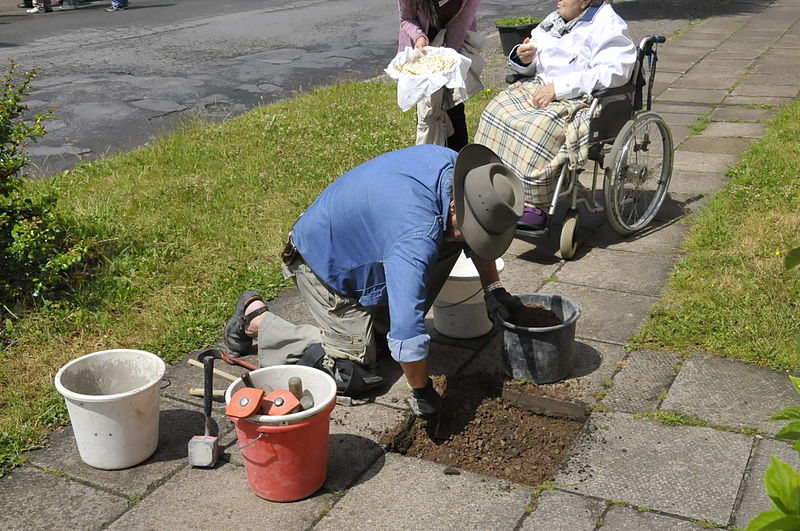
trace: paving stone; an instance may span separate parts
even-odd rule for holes
[[[666,426],[647,418],[635,419],[630,415],[622,413],[594,413],[553,483],[568,491],[604,499],[620,501],[686,518],[705,520],[727,525],[748,460],[752,441],[751,437],[704,427]]]
[[[652,531],[701,531],[705,529],[704,527],[689,521],[649,512],[621,506],[611,506],[603,518],[604,528],[616,531],[639,531],[643,530]]]
[[[792,102],[794,98],[778,97],[756,96],[747,96],[741,95],[739,96],[729,96],[725,99],[725,103],[740,105],[745,104],[766,105],[781,106]]]
[[[758,443],[755,453],[751,461],[748,473],[745,479],[740,503],[734,516],[734,524],[743,529],[759,513],[772,507],[771,499],[767,496],[763,480],[764,474],[770,464],[770,457],[775,457],[789,464],[796,470],[800,470],[800,458],[796,450],[787,442],[770,439],[762,439]]]
[[[766,126],[762,123],[749,123],[727,122],[710,122],[707,126],[700,134],[701,137],[705,136],[716,137],[739,137],[752,139],[759,138],[766,132]]]
[[[687,126],[683,126],[671,125],[669,126],[673,140],[673,145],[677,147],[690,136],[694,132]]]
[[[688,230],[687,226],[679,220],[672,220],[668,221],[654,220],[645,228],[631,235],[623,236],[614,231],[609,225],[604,225],[589,239],[588,244],[593,248],[602,248],[610,250],[616,250],[647,254],[663,254],[672,255],[678,251]]]
[[[764,85],[743,83],[737,86],[731,93],[732,96],[758,96],[795,98],[798,94],[798,87],[795,85],[772,85],[768,86]]]
[[[113,530],[193,529],[202,530],[215,530],[233,525],[237,529],[254,529],[265,528],[298,531],[308,529],[320,516],[325,508],[333,503],[336,498],[333,494],[320,492],[304,500],[288,503],[271,502],[258,497],[249,487],[243,467],[228,464],[214,469],[186,468],[174,476],[107,528]]]
[[[701,115],[697,113],[686,113],[664,112],[656,112],[663,118],[671,128],[674,126],[691,126],[697,123]]]
[[[204,434],[204,416],[202,411],[181,402],[161,397],[159,425],[159,438],[156,452],[148,459],[142,463],[133,467],[121,470],[101,470],[90,467],[81,460],[71,426],[51,435],[49,447],[30,453],[30,460],[33,464],[62,472],[68,476],[109,490],[120,494],[141,496],[155,485],[187,464],[188,443],[193,436]],[[226,416],[215,409],[212,414],[222,434],[233,427]]]
[[[741,138],[719,137],[707,136],[697,136],[687,139],[680,147],[680,152],[692,152],[708,154],[724,154],[737,155],[747,150],[752,142],[752,138]]]
[[[706,114],[712,110],[712,106],[700,103],[682,102],[661,102],[660,99],[652,109],[658,114],[663,116],[664,113],[672,113],[691,114],[696,116],[700,116]]]
[[[719,191],[729,180],[727,176],[722,173],[697,173],[679,170],[673,172],[669,188],[672,193],[713,195]]]
[[[777,109],[759,108],[753,108],[741,106],[723,106],[714,110],[711,116],[711,120],[732,121],[764,121],[770,119],[776,115],[778,111]]]
[[[675,377],[675,366],[681,362],[679,356],[673,353],[649,351],[634,351],[624,360],[622,369],[613,377],[613,385],[601,403],[604,406],[616,411],[631,413],[643,413],[652,411],[656,409],[661,400],[660,395],[668,390]]]
[[[605,508],[605,503],[586,497],[574,495],[556,490],[543,492],[538,499],[534,512],[523,521],[520,531],[531,531],[545,530],[553,531],[594,531],[596,528]]]
[[[549,283],[544,289],[545,292],[569,297],[579,302],[582,307],[581,317],[576,324],[576,338],[587,339],[624,345],[644,320],[657,300],[657,297],[653,297],[570,284],[562,282]],[[620,308],[618,312],[609,312],[608,308]]]
[[[782,427],[780,422],[768,422],[764,420],[777,411],[797,404],[797,394],[786,374],[759,367],[737,360],[732,360],[701,354],[697,354],[686,360],[661,408],[704,419],[712,424],[737,428],[753,428],[773,435]]]
[[[721,102],[727,96],[727,90],[711,89],[694,89],[670,88],[661,95],[660,100],[661,101],[695,102],[699,103],[716,104]]]
[[[696,153],[688,151],[676,151],[674,161],[674,170],[692,172],[715,173],[725,173],[729,168],[737,163],[739,159],[737,155],[723,154],[712,154]]]
[[[8,475],[0,479],[0,511],[3,530],[9,531],[50,531],[54,529],[68,529],[91,530],[100,529],[120,516],[128,509],[128,502],[126,498],[96,489],[65,477],[60,477],[31,466],[24,466],[15,469]]]
[[[585,285],[597,288],[654,296],[662,291],[677,258],[660,254],[645,254],[603,249],[593,249],[591,253],[579,260],[566,262],[556,276],[559,280],[567,283]]]
[[[737,80],[740,76],[739,71],[728,72],[724,74],[710,74],[702,71],[695,73],[695,68],[670,85],[677,89],[689,89],[693,90],[700,89],[721,89],[728,90]]]
[[[363,482],[350,489],[312,529],[319,530],[371,530],[389,525],[394,529],[513,529],[521,519],[530,503],[531,490],[527,487],[465,471],[455,475],[446,474],[444,465],[389,453],[383,461],[378,463],[365,474]]]

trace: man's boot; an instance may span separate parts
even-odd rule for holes
[[[24,9],[28,9],[33,7],[33,0],[24,0],[16,7]]]

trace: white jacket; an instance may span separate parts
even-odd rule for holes
[[[553,84],[557,100],[570,99],[599,90],[623,85],[631,78],[636,59],[636,49],[632,41],[623,34],[628,25],[618,16],[610,5],[605,4],[598,8],[589,8],[571,31],[560,37],[555,37],[536,27],[531,31],[531,39],[538,51],[532,63],[527,66],[521,65],[514,49],[509,56],[509,66],[515,71],[527,76],[537,76],[546,84]]]

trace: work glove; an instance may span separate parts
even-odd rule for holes
[[[516,314],[518,310],[524,306],[519,297],[508,293],[502,286],[487,290],[484,296],[487,312],[490,320],[497,325],[500,325],[501,320],[507,322]]]

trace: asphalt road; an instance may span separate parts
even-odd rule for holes
[[[34,113],[55,105],[58,118],[47,124],[48,135],[28,149],[32,157],[31,175],[47,175],[73,166],[80,159],[91,160],[107,153],[132,149],[173,128],[182,117],[199,114],[215,120],[235,115],[261,104],[288,97],[297,91],[346,79],[365,79],[380,74],[396,52],[398,25],[397,3],[393,0],[372,1],[360,0],[131,0],[129,11],[106,13],[107,1],[84,2],[78,10],[29,15],[14,6],[19,0],[0,0],[0,65],[15,61],[26,69],[36,68],[40,76],[27,103]],[[503,16],[524,14],[543,15],[553,9],[555,1],[483,0],[479,15],[479,31],[493,31],[492,21]]]

